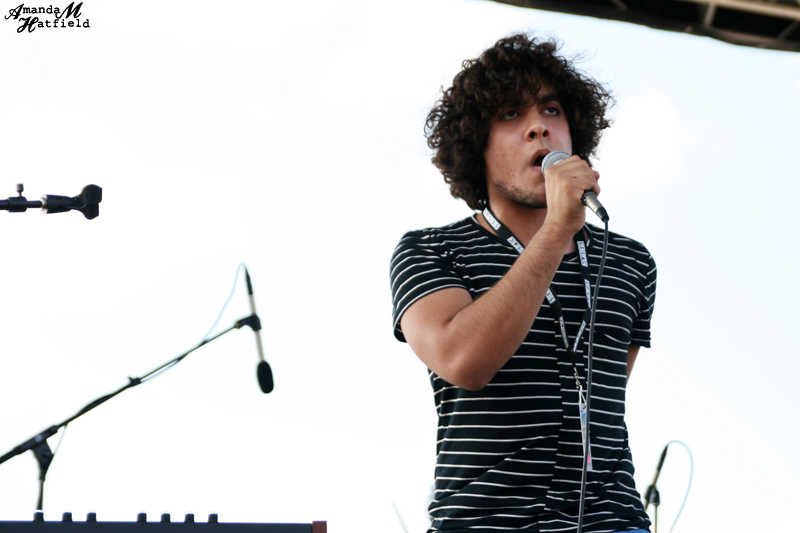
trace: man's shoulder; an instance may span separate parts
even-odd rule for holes
[[[475,230],[477,223],[474,218],[474,214],[453,222],[442,226],[433,226],[415,230],[408,231],[404,236],[429,237],[439,235],[456,235]]]
[[[443,226],[426,228],[410,231],[403,236],[395,249],[391,259],[390,274],[393,307],[394,333],[397,340],[406,341],[398,322],[407,308],[419,299],[435,291],[451,287],[467,289],[462,274],[453,259],[453,250],[460,247],[481,229],[470,216],[460,220]]]
[[[469,216],[457,221],[441,226],[433,226],[409,231],[404,234],[397,245],[397,249],[420,246],[441,246],[445,243],[473,237],[481,231],[480,226],[474,218],[474,216]]]
[[[615,265],[630,274],[642,280],[650,280],[655,278],[657,268],[654,258],[646,246],[639,241],[621,234],[609,231],[608,242],[607,266],[611,267]],[[595,254],[599,256],[602,249],[604,229],[587,224],[591,234],[592,243],[590,247],[590,254]]]
[[[636,257],[642,258],[651,256],[650,252],[642,242],[622,234],[610,231],[608,233],[608,241],[609,251],[614,248],[617,253],[627,254]],[[587,223],[594,245],[601,247],[602,245],[604,229]]]

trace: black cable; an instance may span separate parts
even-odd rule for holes
[[[607,254],[608,234],[608,220],[605,220],[602,253],[594,293],[590,318],[587,363],[587,372],[586,376],[587,386],[586,409],[586,429],[584,454],[581,483],[579,506],[578,526],[577,532],[582,533],[583,520],[585,509],[585,497],[586,489],[588,460],[590,452],[590,426],[591,404],[592,376],[593,345],[595,326],[595,317],[602,276]]]

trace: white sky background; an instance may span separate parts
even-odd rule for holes
[[[140,510],[151,516],[218,513],[225,522],[329,522],[330,532],[403,531],[391,504],[395,503],[410,531],[424,531],[434,461],[435,413],[424,366],[391,333],[388,265],[392,249],[405,231],[449,222],[470,214],[465,204],[453,200],[432,164],[422,133],[425,114],[461,64],[512,30],[534,30],[563,39],[566,53],[585,51],[584,69],[611,86],[617,98],[616,120],[595,160],[612,229],[645,242],[658,260],[659,280],[652,348],[641,353],[628,391],[628,422],[640,491],[650,483],[661,448],[671,439],[686,441],[695,455],[695,479],[678,531],[749,531],[795,524],[797,416],[793,391],[800,368],[795,340],[799,285],[794,228],[799,173],[794,157],[800,113],[800,55],[751,49],[631,25],[525,10],[483,1],[427,0],[391,4],[370,2],[83,2],[90,29],[43,29],[21,36],[12,21],[0,19],[0,197],[15,196],[15,183],[24,182],[29,200],[46,194],[75,195],[90,182],[104,187],[100,218],[87,222],[80,214],[0,213],[3,228],[0,384],[0,454],[199,342],[218,314],[241,261],[249,266],[276,388],[266,397],[255,383],[256,352],[251,331],[235,331],[196,352],[169,373],[120,396],[71,424],[48,475],[44,508],[48,519],[95,510],[101,520],[133,521]],[[29,520],[36,505],[38,468],[31,452],[0,465],[0,520]],[[660,482],[660,526],[668,529],[683,497],[689,470],[686,451],[672,446]],[[242,281],[217,330],[250,313]],[[2,1],[3,15],[20,2]]]

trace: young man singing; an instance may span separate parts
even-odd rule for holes
[[[477,532],[482,531],[571,532],[577,528],[584,453],[580,416],[581,405],[586,402],[587,300],[593,297],[602,248],[602,230],[585,223],[584,191],[599,193],[598,177],[589,162],[608,123],[605,115],[611,95],[558,54],[556,44],[519,34],[500,40],[476,59],[467,61],[427,118],[426,131],[434,161],[454,195],[478,213],[450,225],[406,233],[392,256],[391,271],[395,336],[408,344],[428,368],[438,417],[437,457],[431,531]],[[655,296],[656,266],[646,247],[612,232],[597,302],[594,348],[589,449],[592,463],[587,474],[583,532],[646,531],[650,523],[634,484],[633,467],[624,419],[626,383],[640,347],[650,346],[650,322]],[[546,170],[546,180],[541,167],[545,155],[559,150],[573,155]]]

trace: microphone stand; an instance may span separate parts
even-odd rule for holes
[[[47,439],[76,419],[125,391],[152,379],[156,373],[167,370],[178,363],[192,352],[226,334],[235,329],[239,329],[244,326],[248,326],[252,328],[254,324],[260,324],[258,316],[254,314],[239,320],[231,327],[210,338],[205,339],[193,348],[174,358],[148,373],[138,378],[128,377],[128,383],[115,391],[100,397],[89,403],[74,415],[58,424],[52,426],[32,438],[17,446],[7,453],[0,457],[0,464],[29,450],[33,451],[39,466],[39,494],[37,502],[37,511],[43,511],[43,498],[45,477],[54,455],[48,444]]]
[[[651,503],[654,507],[654,525],[655,533],[657,533],[658,523],[658,507],[660,504],[660,495],[657,488],[657,482],[667,454],[669,443],[664,447],[655,472],[653,481],[651,485],[649,485],[645,492],[645,502],[644,507],[645,513]]]
[[[647,499],[654,507],[654,533],[658,533],[658,508],[660,504],[660,495],[658,490],[655,485],[651,485],[648,489],[647,494]]]

